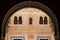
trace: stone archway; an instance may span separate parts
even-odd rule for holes
[[[30,2],[26,1],[28,2],[23,2],[16,5],[11,8],[7,13],[3,21],[2,26],[2,40],[4,37],[4,40],[5,40],[6,28],[9,28],[7,27],[6,27],[6,23],[10,17],[12,15],[13,15],[14,12],[20,9],[31,7],[31,8],[35,8],[40,9],[47,13],[51,18],[54,24],[54,31],[57,32],[55,36],[58,37],[58,23],[56,18],[52,11],[46,6],[44,4],[36,2],[34,2],[28,1]],[[57,37],[56,40],[58,39]],[[46,9],[47,9],[47,10],[46,11]]]

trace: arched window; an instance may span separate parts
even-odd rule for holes
[[[14,20],[14,24],[17,24],[17,17],[15,15]]]
[[[43,24],[44,20],[43,22],[43,17],[40,17],[39,22],[39,24]]]
[[[44,24],[47,24],[48,22],[47,17],[44,17]]]
[[[19,16],[19,24],[22,24],[22,18],[23,17]]]
[[[29,24],[32,24],[32,18],[29,18]]]

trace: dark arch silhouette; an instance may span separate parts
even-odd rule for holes
[[[23,8],[30,7],[37,8],[42,10],[48,14],[51,18],[53,20],[54,26],[55,38],[57,40],[59,40],[59,35],[58,31],[59,33],[58,28],[58,23],[56,18],[53,12],[45,5],[41,3],[32,1],[24,1],[26,2],[19,3],[12,7],[6,14],[3,21],[2,26],[2,32],[1,39],[4,40],[5,40],[5,36],[6,30],[5,32],[6,27],[6,23],[11,15],[16,11]],[[46,9],[47,9],[47,10],[46,11]]]

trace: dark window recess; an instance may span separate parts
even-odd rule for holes
[[[19,24],[22,24],[22,17],[20,15],[19,20]]]
[[[29,24],[32,24],[32,18],[29,18]]]
[[[23,40],[21,39],[13,39],[16,40]]]
[[[14,24],[17,24],[17,17],[15,15],[14,20]]]
[[[39,39],[42,40],[49,40],[47,39]]]
[[[48,22],[47,17],[44,17],[44,24],[47,24]]]
[[[43,24],[43,17],[40,17],[39,22],[39,24]]]

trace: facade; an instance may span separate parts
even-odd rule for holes
[[[20,9],[14,12],[12,12],[12,15],[11,15],[6,23],[7,23],[5,31],[5,36],[4,40],[56,40],[55,36],[54,27],[53,21],[51,17],[44,11],[40,9],[32,7],[26,7],[21,9]],[[31,2],[30,1],[30,3],[31,3]],[[3,32],[2,31],[2,33],[3,33]]]

